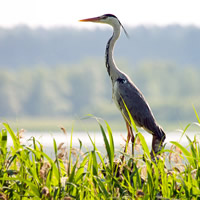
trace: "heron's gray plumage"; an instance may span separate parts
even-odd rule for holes
[[[113,98],[118,107],[121,111],[126,121],[127,119],[130,122],[129,116],[127,110],[128,109],[136,125],[143,128],[150,133],[156,135],[160,138],[164,137],[163,136],[163,131],[161,131],[161,129],[157,124],[152,112],[148,104],[143,95],[140,91],[128,77],[124,77],[124,79],[121,78],[117,79],[114,85],[114,93]],[[127,108],[125,106],[126,104]]]

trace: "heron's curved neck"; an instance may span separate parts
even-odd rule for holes
[[[115,81],[119,76],[120,71],[117,67],[113,58],[113,51],[116,40],[119,38],[120,34],[120,27],[115,27],[114,25],[113,30],[113,34],[111,38],[109,40],[106,47],[105,58],[106,66],[109,76],[110,76],[112,81]]]

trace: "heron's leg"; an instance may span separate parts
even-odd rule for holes
[[[127,129],[127,139],[126,144],[124,149],[124,153],[126,153],[127,151],[127,147],[131,137],[131,134],[129,130],[129,125],[127,121],[125,120],[126,125]],[[123,154],[121,158],[122,162],[124,162],[124,154]]]
[[[127,139],[124,151],[126,154],[127,148],[127,144],[129,143],[131,136],[129,129],[129,125],[125,119],[127,130]]]
[[[128,134],[127,132],[127,139],[124,151],[125,154],[127,151],[127,145],[129,142],[131,138],[132,146],[132,154],[134,157],[134,142],[135,140],[133,132],[131,127],[127,121],[125,119],[127,130]],[[124,154],[121,159],[123,163],[124,159]]]
[[[133,133],[132,128],[128,122],[126,120],[127,132],[128,130],[128,135],[127,139],[129,143],[130,139],[131,139],[132,145],[132,156],[134,156],[134,146],[135,138]]]

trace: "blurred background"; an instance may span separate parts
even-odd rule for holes
[[[30,130],[51,130],[58,129],[58,126],[71,127],[74,122],[76,130],[88,129],[94,130],[98,127],[92,119],[82,120],[92,115],[105,119],[114,130],[125,130],[125,126],[120,113],[112,101],[111,92],[111,83],[104,64],[104,55],[106,43],[112,33],[112,29],[104,25],[88,23],[78,23],[79,19],[98,16],[107,13],[113,13],[118,17],[131,37],[127,39],[123,32],[116,45],[114,55],[118,67],[130,76],[133,81],[143,93],[149,103],[158,122],[167,130],[173,130],[177,128],[183,128],[189,123],[196,121],[193,105],[200,114],[200,18],[198,9],[198,1],[181,1],[177,0],[162,2],[157,0],[145,1],[123,1],[123,3],[116,3],[116,1],[75,1],[68,3],[64,1],[31,1],[20,0],[15,2],[9,1],[1,1],[0,16],[0,120],[9,122],[16,128],[24,128]]]

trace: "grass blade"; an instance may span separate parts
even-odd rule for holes
[[[144,151],[144,154],[147,155],[147,158],[151,158],[150,154],[149,149],[143,135],[140,133],[139,133],[135,136],[138,137],[139,137],[142,147]]]
[[[196,110],[194,106],[193,105],[193,109],[195,113],[197,119],[200,125],[200,119]]]
[[[7,145],[7,130],[6,129],[2,129],[0,143],[0,147],[3,149],[5,149]]]
[[[136,133],[138,133],[138,130],[136,125],[131,114],[130,113],[128,108],[125,103],[123,99],[122,100],[123,102],[127,112],[128,112],[128,115],[131,123]],[[129,121],[128,118],[127,121]]]
[[[71,159],[72,153],[72,139],[73,133],[73,129],[72,127],[71,135],[70,144],[70,148],[68,162],[68,177],[70,174],[70,169],[71,171],[70,167],[71,169],[72,157]]]
[[[97,148],[95,144],[92,140],[90,136],[91,135],[88,135],[91,142],[94,148],[94,149],[98,155],[102,165],[103,165],[104,170],[106,167],[104,160]]]
[[[109,143],[106,135],[102,125],[99,123],[100,128],[102,133],[105,145],[107,153],[107,155],[108,157],[111,170],[112,172],[113,170],[113,159],[114,159],[111,153],[111,151]]]
[[[13,143],[15,149],[18,149],[20,145],[19,141],[16,136],[12,129],[10,127],[7,123],[3,123],[4,126],[9,133],[10,133]]]
[[[195,167],[195,164],[192,156],[190,152],[180,144],[178,142],[172,141],[171,142],[171,143],[178,147],[183,153],[190,164]]]
[[[112,131],[108,123],[105,121],[106,124],[109,137],[110,146],[110,150],[112,159],[114,159],[114,150],[115,152],[114,143]]]

